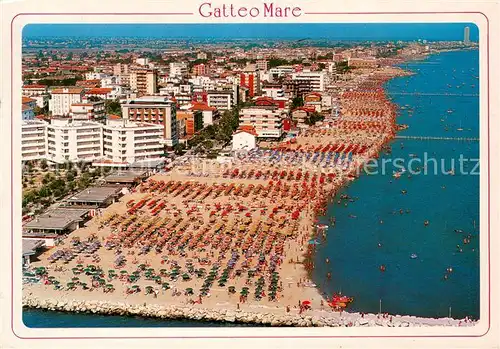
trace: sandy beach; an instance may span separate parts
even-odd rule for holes
[[[29,299],[57,299],[62,300],[122,302],[127,304],[189,307],[206,311],[220,309],[268,314],[334,318],[337,324],[366,325],[365,319],[391,324],[393,316],[349,313],[349,294],[343,301],[333,300],[333,295],[323,295],[309,279],[316,240],[329,238],[317,224],[317,216],[323,213],[328,202],[345,183],[356,179],[359,169],[368,159],[376,158],[384,146],[396,133],[396,108],[387,100],[381,85],[389,79],[406,73],[396,68],[380,68],[366,73],[360,78],[358,89],[340,94],[341,116],[303,131],[294,139],[275,144],[269,150],[259,149],[237,156],[227,163],[220,163],[214,160],[183,159],[169,172],[154,175],[67,237],[63,243],[40,255],[31,266],[43,275],[41,283],[23,285],[23,295]],[[398,316],[395,320],[421,325],[461,325],[463,321],[448,319],[422,319]]]

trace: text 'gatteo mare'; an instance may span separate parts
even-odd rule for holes
[[[234,17],[232,18],[256,17],[263,16],[261,17],[274,18],[299,17],[302,15],[302,8],[295,6],[279,6],[274,3],[263,3],[261,7],[248,7],[231,4],[216,5],[210,2],[205,2],[200,5],[199,9],[199,13],[202,17],[225,18]]]

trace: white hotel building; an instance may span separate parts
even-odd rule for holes
[[[103,153],[102,132],[102,124],[95,122],[72,121],[71,119],[51,119],[51,124],[47,126],[47,160],[62,164],[66,161],[70,161],[74,162],[83,161],[89,162],[101,157]]]
[[[239,126],[247,126],[254,127],[258,138],[278,138],[282,136],[283,132],[283,127],[281,113],[277,109],[273,109],[253,107],[254,108],[245,108],[240,111],[239,119],[240,119]]]
[[[27,120],[22,122],[21,141],[21,149],[22,161],[34,160],[46,158],[47,150],[47,123],[43,121],[37,120]]]
[[[50,91],[51,97],[49,101],[49,110],[53,116],[60,116],[69,115],[71,109],[71,105],[75,103],[81,103],[84,95],[84,88],[79,88],[71,87],[69,88],[60,88],[54,89]]]
[[[322,71],[316,72],[306,71],[302,71],[304,72],[296,73],[292,74],[292,80],[305,80],[310,81],[311,85],[312,91],[317,92],[323,92],[327,83],[327,73]]]
[[[159,160],[164,152],[164,146],[161,144],[163,139],[163,126],[156,124],[140,122],[134,122],[122,119],[108,120],[106,125],[103,127],[104,149],[104,158],[115,163],[122,163],[126,162],[130,164],[137,162],[142,162]]]

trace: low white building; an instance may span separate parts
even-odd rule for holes
[[[242,126],[235,131],[232,136],[232,151],[240,150],[244,150],[248,151],[256,147],[257,132],[256,132],[254,127]]]
[[[46,157],[47,147],[47,123],[43,121],[39,120],[27,120],[22,122],[21,137],[21,152],[22,160],[24,161],[42,159]]]
[[[134,122],[123,119],[110,119],[103,128],[104,148],[104,158],[114,163],[131,163],[150,161],[156,161],[161,159],[162,154],[164,154],[164,147],[162,143],[163,137],[163,126],[157,124],[141,122]]]
[[[57,163],[63,163],[67,161],[77,162],[82,161],[90,162],[101,157],[103,153],[102,134],[102,124],[95,122],[74,121],[70,119],[62,118],[53,118],[47,128],[47,159]]]

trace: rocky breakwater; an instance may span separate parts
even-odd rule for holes
[[[408,327],[457,325],[458,320],[448,319],[427,319],[397,316],[390,320],[379,318],[372,314],[366,314],[363,319],[357,314],[345,313],[342,317],[337,313],[328,313],[324,316],[289,314],[260,313],[241,310],[197,308],[179,305],[142,304],[142,305],[119,302],[102,301],[94,300],[90,301],[62,299],[41,299],[31,296],[23,296],[23,307],[67,312],[99,314],[105,315],[139,316],[166,319],[184,319],[202,321],[246,323],[266,326],[329,327],[373,326],[394,327]]]

